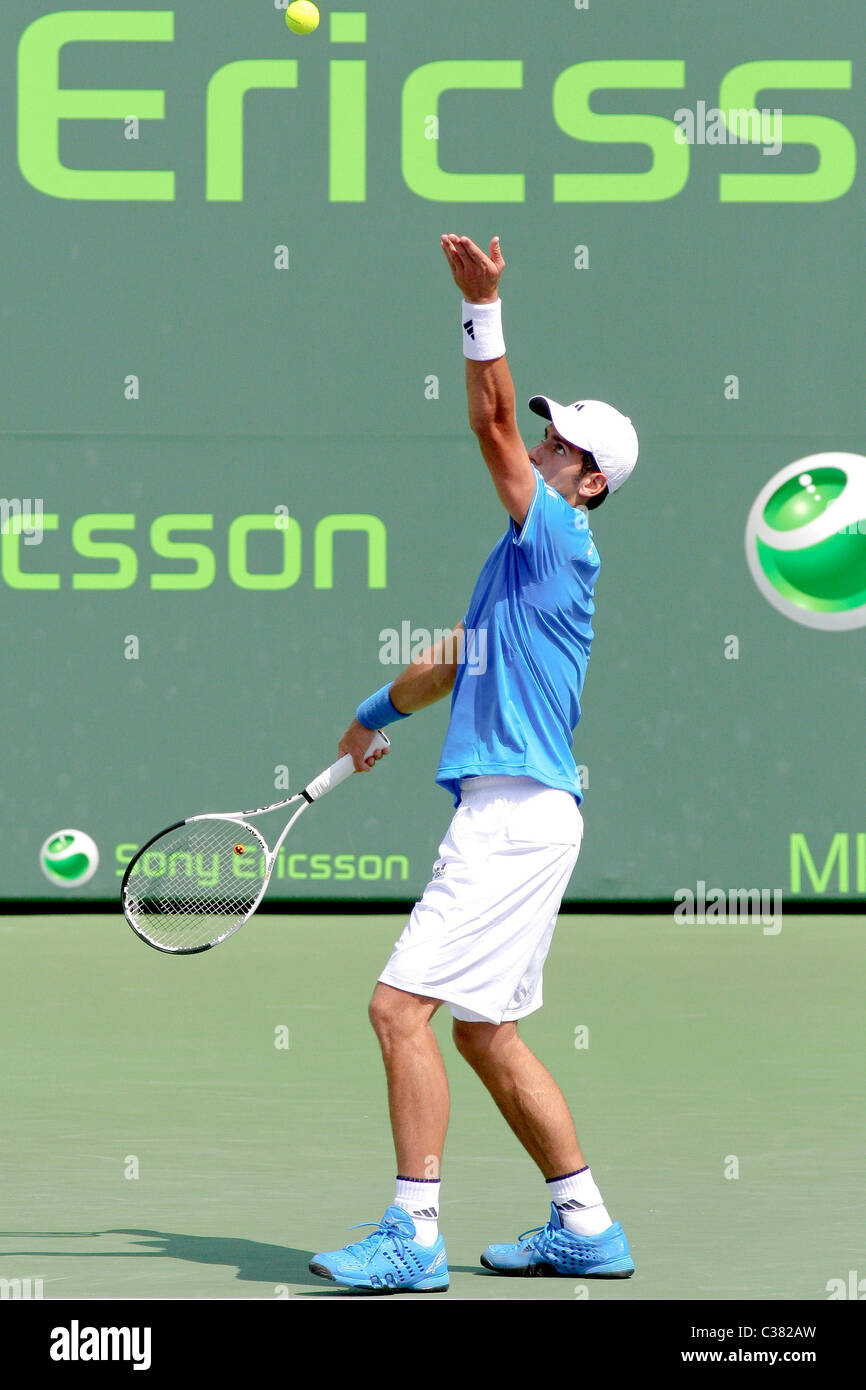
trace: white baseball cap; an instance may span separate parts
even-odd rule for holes
[[[634,469],[638,455],[638,438],[630,419],[605,402],[590,400],[578,401],[568,405],[563,405],[544,396],[534,396],[529,402],[529,407],[537,414],[550,420],[560,435],[569,442],[591,453],[600,471],[605,475],[609,492],[613,493],[626,481]]]

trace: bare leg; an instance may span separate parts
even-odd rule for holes
[[[454,1038],[457,1048],[486,1086],[509,1125],[547,1179],[566,1175],[587,1166],[579,1145],[572,1117],[562,1092],[551,1075],[519,1036],[516,1023],[510,1022],[499,1025],[454,1021]]]
[[[449,1089],[443,1058],[429,1021],[442,1001],[411,994],[378,982],[370,1004],[370,1019],[380,1043],[387,1077],[389,1105],[399,1175],[416,1179],[439,1179],[450,1107]]]

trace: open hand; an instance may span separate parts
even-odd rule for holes
[[[499,236],[492,238],[488,256],[468,237],[445,233],[441,238],[442,248],[451,269],[454,280],[467,302],[476,304],[496,301],[498,297],[498,284],[506,263],[502,256]]]

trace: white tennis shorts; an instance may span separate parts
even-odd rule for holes
[[[542,975],[562,898],[579,853],[583,830],[582,816],[572,793],[547,787],[529,777],[479,776],[461,781],[461,801],[439,850],[432,876],[379,979],[394,988],[448,1002],[455,1018],[466,1021],[498,1023],[517,1020],[542,1006]]]

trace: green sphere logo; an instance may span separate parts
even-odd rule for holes
[[[53,833],[41,847],[39,859],[41,869],[50,882],[56,886],[68,889],[80,888],[91,879],[97,870],[99,859],[98,849],[93,839],[87,833],[74,829],[67,829]]]
[[[747,520],[745,541],[748,566],[760,592],[776,609],[797,623],[827,631],[840,631],[866,626],[866,456],[843,453],[810,455],[789,465],[771,479],[756,498]]]

